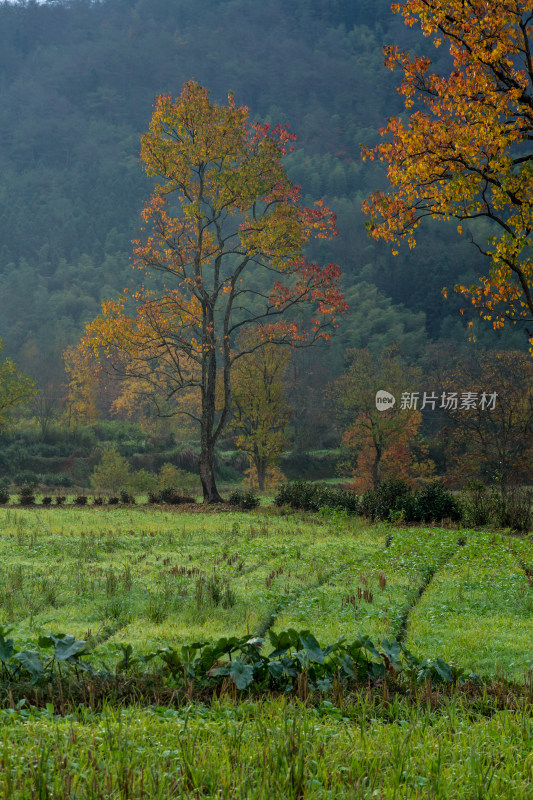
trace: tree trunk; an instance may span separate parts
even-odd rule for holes
[[[204,503],[209,503],[211,504],[224,502],[218,491],[216,484],[214,472],[214,447],[207,445],[204,449],[204,444],[202,440],[202,448],[199,461],[199,472],[202,485]]]
[[[223,501],[216,486],[214,471],[214,450],[216,438],[215,423],[216,401],[216,381],[217,371],[215,343],[213,337],[214,324],[213,319],[213,309],[208,305],[203,312],[207,321],[204,325],[208,347],[202,365],[203,378],[202,395],[202,406],[200,430],[201,448],[199,463],[199,472],[202,485],[204,503],[219,503]]]
[[[376,489],[380,486],[381,481],[380,470],[380,464],[382,453],[381,447],[376,446],[376,455],[374,461],[372,465],[372,472],[373,488]]]
[[[265,490],[266,474],[267,467],[266,460],[258,457],[255,459],[256,471],[257,471],[258,487],[259,491],[263,492]]]

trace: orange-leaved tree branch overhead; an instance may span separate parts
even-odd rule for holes
[[[425,36],[432,37],[434,45],[448,48],[454,65],[447,76],[433,73],[429,57],[413,57],[393,46],[385,48],[387,66],[403,71],[403,80],[399,89],[410,115],[406,121],[394,117],[380,133],[387,140],[373,149],[363,149],[363,157],[386,162],[391,191],[374,193],[363,206],[371,221],[367,224],[372,236],[396,243],[405,238],[414,247],[416,228],[424,217],[458,220],[458,233],[462,233],[461,222],[483,218],[490,221],[493,233],[486,242],[474,242],[480,251],[490,259],[490,267],[474,286],[455,286],[497,329],[507,322],[524,324],[533,351],[533,78],[532,47],[533,3],[520,0],[408,0],[391,8],[403,15],[406,25],[420,25]]]
[[[335,263],[324,267],[307,262],[303,252],[311,238],[335,236],[335,215],[319,202],[311,209],[300,206],[299,189],[290,182],[281,161],[295,137],[284,127],[251,123],[247,107],[237,107],[231,94],[226,105],[212,104],[207,90],[190,80],[178,98],[158,96],[148,132],[142,136],[141,159],[145,170],[157,183],[143,211],[144,235],[134,242],[134,267],[143,272],[144,288],[104,306],[102,316],[88,326],[84,348],[113,365],[119,375],[133,377],[167,403],[166,413],[187,413],[199,423],[201,451],[199,466],[205,502],[220,501],[213,470],[214,447],[231,414],[231,375],[233,366],[247,351],[237,343],[255,340],[237,334],[259,330],[262,342],[303,347],[330,337],[347,306],[339,289],[340,269]],[[189,392],[186,408],[178,401],[184,392]],[[190,400],[190,390],[196,391],[196,403]]]

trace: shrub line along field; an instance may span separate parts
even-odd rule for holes
[[[82,692],[66,685],[62,703],[55,696],[62,682],[38,686],[3,681],[1,692],[4,743],[0,750],[0,797],[266,797],[311,798],[344,797],[532,798],[533,774],[532,685],[523,678],[533,666],[532,540],[489,532],[432,527],[398,527],[385,523],[370,526],[359,518],[331,513],[309,515],[270,508],[248,513],[198,513],[134,506],[125,508],[0,509],[0,621],[20,650],[51,642],[50,635],[70,634],[90,647],[83,660],[97,669],[119,670],[106,707],[104,681],[97,701],[98,713],[78,705]],[[274,694],[263,687],[258,697],[238,687],[255,667],[236,651],[230,669],[231,646],[202,679],[156,668],[156,658],[143,663],[143,653],[162,652],[168,663],[180,652],[194,654],[194,644],[229,637],[266,637],[262,653],[269,653],[268,637],[289,629],[312,631],[296,641],[310,657],[308,677],[287,678],[292,691],[284,699],[283,683]],[[345,647],[358,639],[379,647],[384,665],[404,657],[395,640],[432,666],[419,674],[437,675],[438,659],[479,675],[485,685],[445,688],[426,684],[397,687],[384,669],[361,688],[324,678],[328,647],[344,636]],[[293,674],[282,654],[272,674]],[[126,709],[115,705],[125,701],[135,704]]]

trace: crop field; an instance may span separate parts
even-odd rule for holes
[[[169,511],[148,506],[84,508],[1,508],[0,512],[0,626],[1,697],[0,798],[165,798],[169,797],[252,798],[533,798],[533,540],[490,531],[377,525],[332,513],[309,515],[270,508],[249,513]],[[371,654],[373,673],[357,683],[358,653]],[[409,682],[397,683],[401,663],[409,665]],[[433,684],[433,677],[453,675],[453,685]],[[271,653],[261,665],[251,652]],[[100,686],[99,701],[94,703],[92,681]],[[89,686],[86,701],[81,701],[81,685]],[[338,671],[333,678],[325,668],[333,663]]]

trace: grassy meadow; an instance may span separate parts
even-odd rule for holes
[[[129,644],[136,655],[234,636],[267,637],[268,631],[309,629],[324,648],[344,636],[349,643],[360,633],[377,642],[396,639],[420,658],[443,660],[479,677],[467,688],[445,689],[425,683],[400,692],[387,689],[387,678],[360,687],[312,685],[310,690],[256,694],[231,685],[185,700],[158,703],[110,701],[97,711],[88,703],[59,710],[53,703],[34,703],[35,686],[21,699],[7,680],[0,684],[2,735],[0,743],[0,798],[165,798],[170,797],[249,798],[533,798],[533,588],[533,541],[499,532],[367,524],[362,519],[335,514],[303,514],[269,507],[246,513],[218,509],[192,512],[137,505],[128,507],[0,508],[0,624],[19,649],[35,650],[40,636],[68,634],[88,642],[87,663],[114,671]],[[127,679],[134,686],[142,668],[144,681],[154,662],[144,665],[140,660]]]

